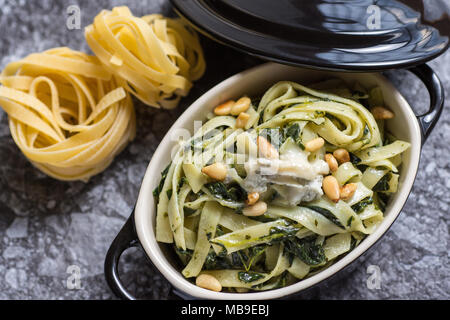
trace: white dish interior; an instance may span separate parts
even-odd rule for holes
[[[178,289],[196,298],[203,299],[251,300],[274,299],[289,295],[306,289],[326,279],[342,269],[360,256],[376,242],[389,228],[399,214],[406,201],[415,180],[420,157],[421,145],[421,136],[420,129],[417,119],[408,103],[389,81],[381,75],[376,73],[346,73],[330,72],[302,69],[272,63],[268,63],[236,75],[224,81],[207,92],[189,107],[185,113],[174,124],[157,149],[148,167],[140,192],[135,212],[135,221],[137,234],[144,249],[154,264],[169,282]],[[279,81],[292,80],[305,85],[329,78],[340,78],[351,83],[357,81],[367,88],[378,86],[382,89],[386,103],[396,114],[395,119],[389,121],[388,128],[398,139],[411,142],[412,146],[404,155],[404,161],[401,168],[399,190],[393,197],[385,212],[385,219],[375,232],[366,238],[358,247],[328,268],[317,274],[288,287],[264,292],[239,294],[235,293],[218,293],[199,288],[183,277],[181,273],[167,257],[164,246],[156,242],[155,235],[155,225],[156,211],[154,198],[152,192],[160,182],[161,173],[171,160],[170,156],[175,144],[171,137],[178,131],[183,128],[193,132],[195,120],[205,120],[205,115],[221,102],[231,99],[235,99],[243,95],[261,95],[274,84]]]

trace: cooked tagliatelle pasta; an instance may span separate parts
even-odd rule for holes
[[[205,70],[205,63],[201,46],[197,34],[189,28],[179,19],[170,19],[157,14],[145,16],[141,18],[133,16],[128,7],[116,7],[112,11],[104,10],[95,18],[94,23],[86,28],[85,33],[86,39],[90,47],[106,68],[118,76],[119,84],[144,103],[152,107],[175,108],[178,104],[180,98],[187,95],[192,86],[192,81],[200,79]]]
[[[105,70],[97,58],[66,48],[57,48],[40,53],[33,54],[17,62],[9,63],[0,75],[0,105],[9,116],[10,131],[14,141],[28,159],[38,168],[49,176],[62,180],[86,180],[107,168],[114,158],[135,136],[135,114],[131,98],[110,73]]]
[[[410,147],[409,143],[397,140],[383,129],[386,121],[396,115],[386,108],[379,88],[368,91],[358,84],[351,88],[344,82],[334,79],[307,87],[291,82],[280,82],[268,90],[261,99],[242,98],[237,101],[229,101],[217,107],[200,130],[190,140],[182,142],[170,165],[162,172],[162,180],[154,192],[157,202],[156,236],[158,241],[173,245],[183,265],[182,274],[187,278],[197,278],[197,285],[210,290],[238,292],[269,290],[289,285],[319,272],[353,249],[382,222],[389,197],[397,191],[402,153]]]

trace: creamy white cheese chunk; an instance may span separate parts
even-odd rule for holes
[[[314,180],[310,181],[305,180],[295,185],[285,185],[275,184],[272,186],[283,199],[286,205],[294,206],[299,204],[302,202],[308,202],[316,200],[319,197],[323,195],[322,187],[323,177],[324,176],[318,175]]]
[[[247,176],[243,183],[244,188],[249,192],[257,192],[262,193],[268,190],[268,185],[273,185],[273,187],[285,201],[290,205],[297,205],[302,202],[307,202],[312,201],[323,195],[322,186],[323,176],[329,173],[329,167],[327,163],[321,159],[317,159],[313,161],[308,160],[309,153],[302,150],[296,146],[294,147],[285,149],[278,159],[249,158],[245,165]]]

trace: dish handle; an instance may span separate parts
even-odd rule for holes
[[[134,247],[140,247],[140,243],[135,228],[134,211],[112,243],[106,255],[104,267],[106,280],[113,293],[119,298],[126,300],[137,300],[137,298],[126,289],[119,276],[118,268],[121,255],[128,249]],[[178,290],[171,286],[168,297],[166,298],[173,300],[193,300],[192,297]],[[150,265],[158,272],[159,272],[152,264]]]
[[[116,296],[122,299],[131,300],[136,300],[136,297],[129,293],[123,284],[120,279],[118,270],[120,257],[127,249],[137,246],[139,242],[134,225],[134,209],[133,212],[117,236],[112,243],[107,253],[104,266],[105,272],[105,277],[108,284],[111,289]]]
[[[443,109],[445,97],[443,86],[439,78],[432,68],[426,64],[423,64],[407,69],[414,74],[423,82],[427,89],[429,93],[430,97],[430,108],[425,114],[417,116],[421,128],[422,136],[422,146],[429,136],[439,119]]]

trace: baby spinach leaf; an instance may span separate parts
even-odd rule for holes
[[[246,191],[238,184],[236,184],[238,183],[231,185],[228,190],[228,194],[230,199],[236,202],[242,202],[246,200],[247,200],[248,195]]]
[[[352,236],[351,239],[351,243],[349,252],[350,251],[351,251],[356,247],[357,243],[357,239]]]
[[[172,164],[171,162],[162,172],[161,175],[162,177],[160,183],[156,189],[153,192],[154,197],[158,198],[163,188],[165,181],[167,177],[167,175]]]
[[[195,213],[197,210],[191,208],[185,207],[184,208],[184,213],[185,217],[188,217],[194,214],[195,214]]]
[[[265,240],[269,240],[268,244],[271,245],[275,243],[278,243],[291,238],[295,237],[298,232],[300,229],[297,227],[290,225],[289,226],[286,221],[286,226],[280,226],[272,227],[270,230],[269,235],[268,235],[261,237],[261,238]]]
[[[283,272],[279,277],[274,288],[272,289],[276,289],[286,287],[287,281],[289,274],[289,273],[287,270]]]
[[[231,255],[231,262],[234,268],[235,267],[236,269],[240,269],[244,267],[242,261],[242,257],[239,251],[237,252],[233,252]]]
[[[390,189],[389,182],[391,180],[392,174],[389,172],[379,180],[377,184],[373,187],[373,191],[379,192],[386,191]]]
[[[285,138],[286,140],[289,136],[290,137],[295,141],[299,138],[300,132],[300,127],[298,123],[296,123],[292,125],[285,130]]]
[[[239,280],[245,283],[249,283],[254,282],[263,278],[264,278],[264,275],[254,272],[239,272],[238,275]]]
[[[385,210],[390,197],[388,194],[382,193],[377,193],[379,206],[380,206],[380,210],[383,211]]]
[[[253,220],[264,223],[271,222],[275,221],[277,219],[272,217],[271,217],[267,215],[261,215],[263,216],[253,217],[248,217],[252,220]]]
[[[216,183],[211,183],[205,184],[205,187],[210,191],[213,196],[219,199],[225,200],[228,199],[228,192],[226,187],[224,183],[220,182],[214,182]]]
[[[225,233],[220,225],[219,224],[216,228],[216,230],[215,237],[219,237],[225,234]]]
[[[219,199],[224,200],[238,202],[244,202],[247,198],[247,192],[237,183],[232,184],[227,187],[224,183],[220,182],[211,183],[204,185],[211,193],[215,197]]]
[[[240,257],[243,265],[246,271],[249,271],[257,258],[263,254],[266,250],[268,246],[268,245],[264,244],[263,245],[259,245],[251,247],[247,250],[249,254],[245,254],[244,250],[239,251]]]
[[[177,253],[181,261],[184,265],[187,265],[188,263],[192,258],[194,252],[193,251],[188,249],[186,250],[179,248],[174,245],[175,252]]]
[[[222,249],[218,254],[219,257],[226,257],[228,254],[227,248],[221,243],[213,243],[216,245],[221,247]]]
[[[354,219],[353,215],[352,217],[351,215],[347,222],[347,227],[350,228]]]
[[[319,213],[336,225],[341,228],[344,229],[346,228],[342,225],[342,224],[337,218],[337,217],[328,210],[320,207],[314,206],[308,206],[305,208],[308,208],[315,211]]]
[[[284,140],[283,142],[289,138],[292,138],[295,143],[303,150],[305,150],[305,147],[300,138],[301,131],[298,123],[294,123],[294,124],[284,129]]]
[[[364,199],[357,203],[350,207],[358,214],[361,213],[366,207],[374,202],[372,197],[368,197]]]
[[[179,182],[178,186],[178,190],[180,190],[187,181],[186,177],[182,177]]]
[[[305,263],[311,266],[316,266],[322,264],[326,259],[323,247],[319,244],[315,244],[315,237],[308,237],[303,239],[293,238],[288,240],[284,242],[285,247],[284,248],[285,252],[289,253],[298,258]]]
[[[205,270],[215,270],[230,269],[234,269],[237,267],[230,263],[230,261],[225,256],[217,255],[214,250],[210,250],[205,260],[204,267]]]
[[[362,160],[354,154],[352,153],[350,153],[350,162],[361,171],[364,172],[368,166],[366,165],[360,164]]]

